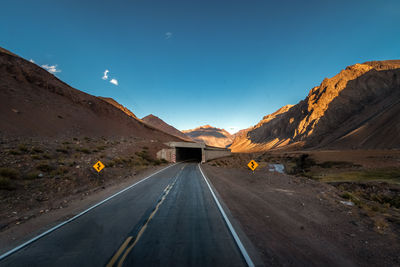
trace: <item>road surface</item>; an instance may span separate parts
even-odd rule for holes
[[[155,266],[246,266],[246,262],[214,200],[211,192],[203,178],[197,163],[181,163],[168,168],[136,185],[83,215],[3,259],[0,266]]]

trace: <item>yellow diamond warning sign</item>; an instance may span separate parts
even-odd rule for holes
[[[253,171],[257,168],[259,164],[253,160],[251,160],[248,164],[247,166]]]
[[[99,161],[93,165],[93,168],[98,172],[99,172],[105,167],[104,164],[100,161]]]

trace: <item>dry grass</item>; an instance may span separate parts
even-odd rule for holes
[[[307,177],[318,180],[324,182],[374,182],[374,181],[391,183],[396,184],[400,184],[400,169],[394,168],[387,168],[383,169],[378,169],[356,170],[346,170],[332,173],[328,173],[320,170],[316,170],[310,171],[305,173]]]

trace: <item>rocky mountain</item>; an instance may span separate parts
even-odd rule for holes
[[[349,66],[334,77],[324,79],[320,85],[311,89],[307,97],[296,105],[283,107],[274,113],[264,117],[257,125],[239,133],[236,137],[231,147],[233,152],[242,152],[259,151],[284,147],[291,148],[368,149],[400,148],[400,109],[400,60],[389,60],[387,61],[373,61]]]
[[[172,126],[168,124],[158,117],[151,114],[147,116],[143,118],[142,117],[142,121],[150,125],[151,126],[156,128],[167,133],[178,137],[187,141],[192,141],[192,139],[191,138]]]
[[[82,136],[115,137],[122,136],[139,137],[144,139],[161,141],[180,140],[175,137],[148,126],[137,119],[135,115],[112,99],[96,97],[73,88],[37,65],[19,57],[1,47],[0,52],[0,136],[5,137],[41,138],[76,137]]]
[[[205,125],[194,129],[182,131],[184,133],[188,136],[194,140],[198,142],[203,142],[208,145],[210,146],[221,147],[225,147],[229,146],[232,142],[233,141],[233,137],[230,133],[223,129],[216,128],[209,125]]]

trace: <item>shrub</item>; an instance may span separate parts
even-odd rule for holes
[[[41,158],[41,156],[37,155],[32,155],[31,158],[35,160],[40,160]]]
[[[390,205],[399,209],[400,207],[400,196],[395,196],[397,197],[394,197],[387,202],[390,204]]]
[[[302,154],[301,156],[296,158],[294,161],[294,163],[291,163],[289,162],[285,164],[285,170],[286,170],[288,174],[292,174],[294,175],[301,174],[303,175],[308,172],[312,166],[316,164],[314,160],[310,158],[308,154]]]
[[[358,197],[357,197],[353,194],[349,192],[344,192],[341,196],[342,198],[347,199],[351,201],[356,205],[360,207],[362,206],[362,203]]]
[[[115,164],[114,161],[110,161],[104,165],[108,166],[106,167],[114,167]]]
[[[47,154],[42,155],[42,158],[45,159],[51,159],[51,156],[50,155],[46,153]]]
[[[81,149],[81,153],[82,152],[86,154],[90,154],[92,152],[88,149],[84,148],[85,149]]]
[[[9,178],[5,177],[0,177],[0,189],[8,190],[12,190],[15,189],[11,184],[11,182]]]
[[[352,197],[352,194],[348,192],[345,192],[340,196],[345,199],[349,199],[349,201]]]
[[[89,149],[85,148],[77,148],[76,151],[81,152],[86,154],[90,154],[91,152]]]
[[[39,177],[39,173],[37,172],[30,172],[26,174],[23,176],[23,179],[28,180],[33,180],[39,178],[38,175]]]
[[[35,148],[35,146],[32,150],[33,153],[43,153],[43,150],[42,150],[38,148]]]
[[[20,144],[18,147],[18,149],[22,152],[28,152],[29,150],[27,146],[23,144]]]
[[[59,152],[66,154],[68,153],[68,150],[64,148],[57,148],[56,151]]]
[[[161,160],[157,159],[153,161],[153,164],[157,166],[158,165],[160,165],[162,163]]]
[[[39,165],[36,168],[41,171],[45,172],[49,172],[53,170],[54,168],[49,165],[50,164],[43,163]]]
[[[130,162],[130,159],[126,159],[121,157],[117,157],[113,159],[114,164],[124,164]]]
[[[156,159],[151,162],[155,165],[159,165],[164,164],[169,162],[164,159]]]
[[[150,162],[153,161],[153,160],[148,153],[148,151],[144,150],[143,150],[139,152],[134,153],[137,155],[137,156],[145,160]]]
[[[97,146],[96,149],[100,151],[107,149],[106,148],[106,146],[102,145],[101,146]]]
[[[4,177],[5,178],[13,179],[17,178],[18,174],[19,173],[15,170],[10,168],[0,168],[0,176]]]
[[[14,155],[20,155],[21,153],[15,150],[11,150],[10,149],[9,154]]]
[[[310,158],[308,154],[303,154],[297,159],[296,164],[297,162],[297,167],[302,170],[306,170],[310,168],[311,166],[315,165],[315,161],[314,160]]]
[[[51,175],[55,176],[58,175],[62,175],[68,173],[68,171],[69,171],[67,167],[62,166],[56,169],[51,172]]]
[[[333,167],[344,168],[356,166],[356,165],[350,162],[340,161],[326,161],[319,164],[318,165],[323,168],[331,168]]]

